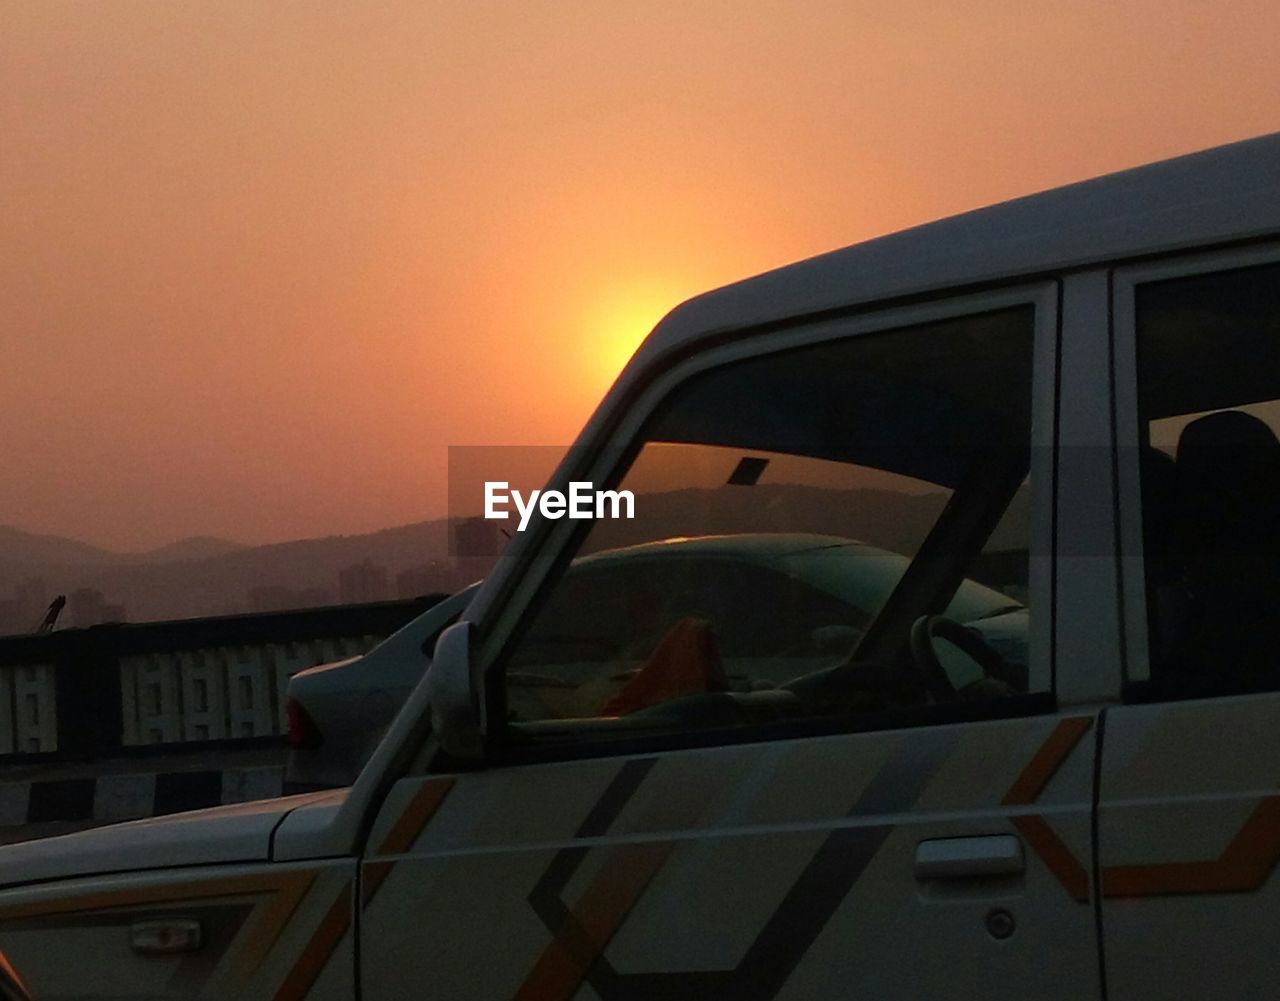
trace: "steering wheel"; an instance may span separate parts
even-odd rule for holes
[[[958,693],[937,655],[934,645],[934,638],[945,640],[958,648],[982,668],[985,678],[1008,684],[1010,669],[1003,657],[974,630],[942,615],[921,616],[912,625],[909,639],[912,658],[920,672],[927,690],[935,702],[956,701]]]

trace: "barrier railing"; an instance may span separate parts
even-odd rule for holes
[[[360,654],[441,599],[439,595],[404,601],[157,623],[103,625],[39,635],[0,637],[0,762],[52,758],[94,758],[226,741],[278,741],[286,731],[285,692],[289,677],[307,667]]]

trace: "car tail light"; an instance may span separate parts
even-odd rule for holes
[[[315,749],[324,741],[318,728],[303,706],[294,698],[289,697],[286,704],[286,712],[288,727],[287,739],[291,748],[299,750]]]

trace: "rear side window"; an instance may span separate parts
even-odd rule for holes
[[[1140,464],[1150,671],[1150,695],[1169,698],[1280,689],[1280,439],[1280,264],[1149,283],[1135,289],[1139,408],[1145,442]]]

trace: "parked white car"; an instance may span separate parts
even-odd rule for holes
[[[722,608],[668,609],[637,581],[624,599],[659,642],[653,650],[615,650],[539,641],[577,557],[603,547],[611,525],[534,516],[435,647],[433,662],[350,789],[128,824],[0,850],[0,994],[8,998],[550,999],[715,998],[1271,999],[1280,976],[1274,929],[1280,898],[1280,666],[1275,655],[1280,588],[1280,133],[1049,192],[824,255],[703,295],[673,310],[642,345],[548,485],[634,490],[637,526],[674,493],[691,535],[808,532],[869,538],[849,525],[877,521],[909,558],[870,621],[831,634],[823,665],[790,654],[741,686],[715,636],[795,620],[793,653],[813,643],[810,584],[784,589],[758,623],[724,623]],[[966,699],[940,667],[938,637],[961,643],[978,666],[991,654],[944,614],[997,536],[1002,550],[1026,552],[1026,685],[984,678]],[[1016,497],[1029,498],[1027,517],[1009,515]],[[923,494],[943,502],[918,520]]]
[[[536,658],[545,669],[553,665],[559,680],[545,674],[514,678],[526,695],[535,689],[543,700],[587,698],[603,706],[658,647],[669,624],[701,615],[714,624],[712,640],[725,668],[726,686],[746,691],[772,677],[793,677],[841,661],[901,578],[908,561],[905,557],[843,538],[790,533],[685,538],[655,542],[592,554],[575,561],[530,642],[543,649]],[[286,781],[298,791],[350,785],[382,739],[383,733],[428,668],[436,639],[466,609],[478,583],[430,608],[367,653],[303,670],[291,678],[287,692],[291,747]],[[964,581],[944,613],[994,650],[987,667],[1007,683],[1026,690],[1027,610],[1011,597],[972,581]],[[963,690],[986,675],[974,662],[952,651],[949,656],[953,685]],[[564,673],[574,665],[593,682],[583,695],[563,680]],[[642,593],[646,601],[667,606],[644,620],[635,606]]]
[[[479,585],[473,585],[436,603],[363,654],[307,668],[291,676],[286,691],[289,752],[285,778],[285,792],[304,792],[349,786],[382,739],[388,726],[428,667],[434,643],[440,632],[458,618]]]

